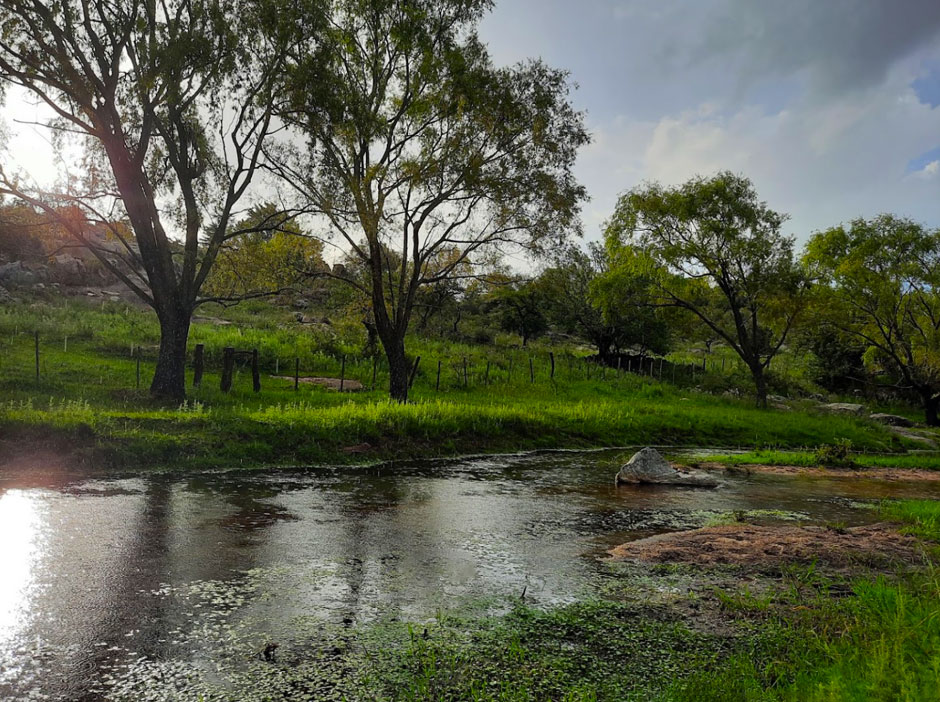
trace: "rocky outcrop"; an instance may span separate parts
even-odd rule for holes
[[[831,403],[820,406],[821,410],[832,413],[837,414],[860,416],[864,414],[865,409],[864,405],[849,403]]]
[[[874,413],[869,416],[869,419],[878,423],[889,426],[910,428],[915,426],[915,423],[911,420],[903,416],[881,413]]]
[[[0,285],[7,287],[23,287],[32,286],[45,280],[44,267],[38,267],[43,270],[34,270],[26,265],[21,261],[15,261],[4,265],[0,265]]]
[[[620,470],[615,479],[616,485],[627,484],[647,484],[711,487],[716,487],[719,481],[708,475],[699,473],[681,472],[671,465],[659,452],[654,449],[647,447],[636,453]]]

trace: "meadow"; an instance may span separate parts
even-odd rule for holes
[[[147,393],[159,335],[152,312],[123,302],[48,297],[0,308],[0,427],[9,441],[55,443],[96,464],[126,467],[221,467],[367,461],[537,449],[648,445],[775,449],[811,448],[838,439],[849,440],[856,449],[879,453],[905,449],[906,442],[870,421],[803,411],[756,410],[747,396],[732,397],[703,392],[702,387],[723,382],[724,376],[709,373],[651,376],[602,367],[585,360],[590,351],[572,344],[541,342],[523,350],[510,337],[485,346],[414,337],[407,346],[412,357],[420,356],[409,404],[389,403],[384,359],[365,355],[358,330],[348,321],[333,326],[298,324],[291,311],[260,302],[214,312],[218,317],[196,317],[189,345],[204,344],[207,370],[199,388],[189,388],[187,401],[175,407],[153,403]],[[249,368],[240,361],[230,393],[219,391],[222,348],[258,349],[263,390],[253,393]],[[362,382],[363,392],[343,393],[292,381],[296,365],[301,376],[325,376]]]

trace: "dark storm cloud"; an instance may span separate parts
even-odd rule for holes
[[[758,2],[754,0],[727,0],[715,6],[699,49],[692,52],[692,59],[714,57],[734,61],[740,79],[745,82],[798,73],[807,75],[814,93],[831,93],[870,87],[882,83],[892,65],[923,47],[937,43],[940,38],[940,0],[786,0]]]

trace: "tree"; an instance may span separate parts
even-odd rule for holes
[[[786,217],[772,210],[759,200],[749,179],[724,171],[711,178],[695,178],[678,187],[668,189],[656,184],[645,185],[621,196],[606,231],[607,247],[615,256],[623,246],[635,246],[649,256],[656,268],[653,287],[656,305],[674,307],[688,311],[719,335],[741,358],[752,374],[758,406],[766,407],[767,389],[766,368],[783,346],[802,307],[807,284],[803,272],[793,256],[793,239],[780,233]]]
[[[522,346],[525,348],[530,340],[544,333],[549,327],[544,311],[545,299],[541,289],[534,282],[521,279],[504,280],[493,288],[489,301],[491,308],[497,313],[500,325],[504,330],[518,334],[522,340]]]
[[[323,244],[303,231],[295,221],[285,220],[280,209],[271,202],[251,209],[245,218],[234,224],[233,231],[247,232],[228,239],[218,253],[217,260],[203,288],[207,296],[222,300],[239,300],[287,290],[296,286],[313,272],[327,269],[323,257]]]
[[[808,241],[805,262],[825,286],[821,291],[826,295],[827,323],[861,341],[867,347],[864,356],[868,365],[880,366],[895,373],[906,388],[914,392],[922,402],[927,425],[940,427],[940,291],[940,231],[927,229],[910,220],[886,214],[870,219],[857,219],[848,224],[817,233]]]
[[[495,68],[474,28],[491,3],[487,0],[334,0],[325,50],[292,54],[287,90],[293,97],[292,109],[281,118],[305,137],[305,149],[281,148],[276,172],[297,191],[301,205],[317,211],[341,246],[367,266],[370,276],[364,283],[352,280],[371,301],[375,325],[390,366],[390,397],[406,402],[410,367],[404,343],[420,289],[464,274],[464,265],[486,265],[495,251],[533,250],[561,240],[577,228],[576,217],[584,191],[570,174],[578,147],[588,141],[581,116],[568,102],[567,75],[533,60],[511,68]],[[385,260],[387,250],[397,252],[396,266]],[[309,74],[326,77],[324,81],[308,81]],[[457,251],[455,256],[439,257],[444,250]]]
[[[297,39],[292,26],[279,22],[273,0],[165,0],[161,2],[132,0],[7,0],[0,5],[0,79],[33,95],[52,110],[56,118],[47,124],[59,140],[76,134],[87,145],[83,178],[71,181],[57,192],[43,192],[14,173],[0,173],[0,192],[14,195],[49,214],[155,311],[161,327],[160,350],[150,392],[157,397],[180,399],[184,396],[186,347],[193,310],[209,298],[199,294],[226,240],[247,233],[232,227],[239,206],[247,197],[273,123],[274,77],[280,72],[286,44]],[[103,250],[87,234],[98,225],[108,227],[120,247]],[[114,224],[123,219],[129,222],[133,237]]]

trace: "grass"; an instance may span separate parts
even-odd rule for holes
[[[711,634],[623,600],[582,602],[542,612],[518,603],[507,616],[471,621],[443,618],[420,632],[414,629],[403,648],[388,649],[373,672],[379,698],[401,700],[558,701],[657,700],[664,702],[932,702],[940,697],[940,571],[930,564],[923,570],[894,577],[861,578],[851,583],[848,597],[832,595],[837,581],[809,566],[784,570],[784,587],[775,594],[753,594],[745,586],[740,592],[718,593],[720,607],[736,635]],[[912,533],[934,542],[940,540],[940,502],[904,501],[883,504],[884,517],[905,523]]]
[[[750,402],[700,393],[656,379],[592,367],[571,347],[536,346],[530,349],[457,345],[415,338],[407,346],[421,360],[409,405],[391,404],[386,400],[387,373],[380,361],[376,367],[376,387],[372,391],[373,360],[362,356],[360,332],[345,323],[315,326],[295,324],[291,312],[258,303],[221,313],[232,324],[196,320],[190,342],[205,344],[208,373],[182,407],[154,406],[146,393],[159,333],[152,313],[122,303],[48,302],[0,308],[0,430],[15,442],[54,441],[99,463],[133,467],[180,465],[198,467],[352,461],[545,448],[621,445],[695,445],[805,447],[845,437],[858,447],[877,451],[902,450],[904,443],[879,426],[847,417],[819,418],[803,412],[757,411]],[[225,347],[259,348],[263,390],[258,394],[251,392],[248,369],[239,368],[231,394],[218,391],[221,350]],[[292,374],[295,357],[300,359],[301,374],[339,377],[345,355],[347,378],[362,381],[367,391],[348,395],[306,386],[295,392],[291,381],[271,377]],[[40,378],[35,379],[34,330],[40,333]],[[137,354],[141,355],[141,388],[137,387]],[[555,357],[555,376],[551,377],[551,354]]]

